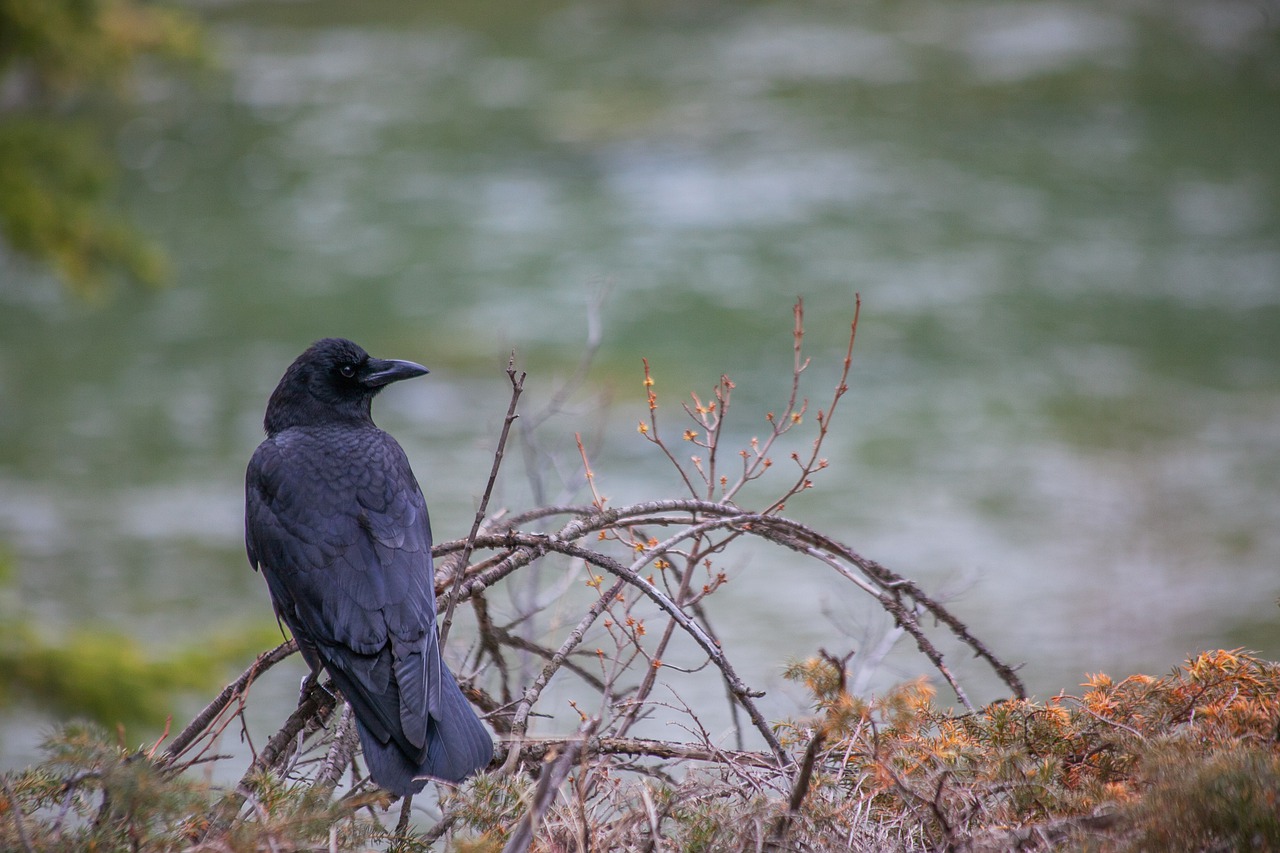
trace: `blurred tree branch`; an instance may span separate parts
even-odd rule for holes
[[[14,252],[52,266],[63,280],[83,296],[100,292],[109,277],[118,274],[152,285],[163,282],[168,272],[164,254],[107,206],[114,165],[93,108],[126,100],[140,60],[150,56],[189,61],[202,57],[201,30],[192,17],[179,11],[133,0],[0,0],[0,239]]]

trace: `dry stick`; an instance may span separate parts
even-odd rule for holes
[[[527,853],[532,843],[535,829],[554,801],[557,790],[578,760],[584,745],[600,722],[599,718],[594,717],[582,722],[576,738],[564,744],[560,754],[551,761],[548,755],[538,780],[530,809],[521,817],[502,853]]]
[[[801,766],[793,786],[787,810],[776,821],[764,850],[781,851],[794,820],[800,816],[801,807],[811,785],[813,768],[819,751],[825,740],[825,731],[820,727],[809,743],[802,760]]]
[[[289,640],[269,651],[261,654],[254,661],[236,680],[232,682],[173,739],[163,756],[162,764],[172,764],[201,735],[231,702],[234,698],[240,695],[264,672],[296,651],[297,647],[293,640]]]
[[[475,668],[478,672],[483,665],[486,657],[492,660],[497,669],[502,704],[509,704],[512,700],[510,685],[510,672],[505,658],[503,654],[501,641],[497,634],[488,610],[488,601],[482,593],[470,597],[473,611],[475,615],[479,640],[475,652]]]
[[[942,794],[951,775],[951,769],[947,768],[942,770],[939,775],[933,796],[929,802],[930,810],[942,829],[945,841],[944,849],[953,851],[956,847],[955,838],[955,832],[950,820],[942,808]]]
[[[536,655],[546,660],[553,659],[554,653],[551,649],[541,646],[518,635],[513,634],[507,629],[493,625],[492,629],[494,638],[498,643]],[[604,692],[606,687],[603,681],[596,675],[571,660],[567,659],[562,662],[562,666],[578,676],[598,691]]]
[[[523,383],[527,374],[522,371],[516,379],[515,356],[513,351],[505,372],[512,386],[512,395],[495,452],[490,474],[463,551],[456,564],[453,581],[439,635],[439,648],[444,648],[449,634],[458,597],[458,593],[475,541],[485,517],[488,505],[503,458],[511,426],[518,416],[516,412],[517,404],[523,389]]]
[[[777,739],[768,723],[753,700],[762,694],[751,691],[738,675],[721,648],[708,637],[704,630],[659,590],[632,569],[609,557],[569,543],[557,543],[552,546],[555,550],[584,560],[606,570],[635,587],[665,610],[699,645],[721,672],[726,682],[779,762],[779,766],[789,766],[792,761]]]
[[[827,719],[821,723],[807,746],[800,770],[793,785],[787,811],[777,819],[764,849],[774,851],[782,851],[793,822],[800,817],[802,805],[812,783],[812,774],[818,753],[827,739],[830,722],[830,711]],[[820,649],[821,658],[831,664],[839,674],[838,693],[841,697],[848,697],[846,682],[847,676],[847,662],[853,655],[853,651],[842,658],[837,658],[825,650]]]
[[[396,836],[403,837],[409,828],[411,820],[411,814],[413,794],[406,795],[402,801],[400,816],[395,831]]]
[[[510,547],[510,553],[488,567],[469,575],[460,585],[457,597],[459,601],[464,601],[492,586],[501,580],[545,555],[549,550],[547,543],[551,538],[543,536],[545,540],[525,547],[517,546],[511,533],[491,537],[479,536],[476,543],[480,547],[497,548]],[[522,534],[530,541],[540,535]]]
[[[464,577],[480,575],[509,558],[515,549],[511,548],[504,549],[496,545],[489,545],[496,552],[487,558],[461,568]],[[450,560],[449,565],[449,573],[436,576],[434,592],[438,601],[452,590],[455,578],[454,570],[459,568],[456,560]],[[433,558],[461,551],[467,544],[465,538],[441,545],[433,545],[432,550]],[[468,600],[464,595],[459,601]],[[477,541],[486,537],[478,536]]]
[[[1105,832],[1125,820],[1125,814],[1120,811],[1094,813],[1090,815],[1074,815],[1017,827],[992,829],[961,839],[962,848],[970,853],[1001,853],[1012,850],[1051,849],[1061,842],[1068,843],[1073,836],[1081,831],[1096,833]],[[1072,847],[1081,843],[1078,837]]]
[[[506,702],[501,702],[482,688],[472,683],[466,686],[459,684],[464,695],[479,711],[480,716],[484,719],[488,719],[500,736],[506,734],[505,721],[502,717],[496,716],[497,712],[512,703]]]
[[[330,712],[336,704],[336,697],[316,679],[311,681],[297,708],[257,755],[235,787],[216,808],[213,817],[201,836],[202,841],[228,829],[242,803],[247,800],[253,802],[251,793],[254,787],[254,776],[262,771],[274,768],[287,755],[297,736],[311,722]]]
[[[282,727],[270,738],[256,759],[242,778],[241,784],[247,783],[257,772],[278,766],[287,754],[286,750],[292,747],[298,734],[304,730],[309,724],[327,715],[336,705],[336,697],[329,689],[320,685],[317,680],[312,682],[307,694]]]
[[[643,784],[639,787],[649,826],[649,834],[642,849],[646,853],[656,849],[657,841],[661,836],[660,824],[661,820],[658,814],[647,784]]]
[[[505,775],[513,772],[520,756],[520,750],[516,745],[526,732],[528,716],[542,691],[566,658],[581,642],[586,632],[623,588],[625,581],[619,580],[604,593],[590,608],[526,691],[515,711],[511,723],[511,744],[508,749],[508,753],[500,772]]]
[[[334,738],[326,754],[318,774],[311,787],[332,791],[336,786],[344,770],[351,760],[358,740],[351,704],[345,704],[335,731]]]
[[[420,839],[424,848],[428,849],[447,832],[448,832],[457,821],[459,817],[458,812],[450,812],[442,816],[441,820],[427,832],[423,833]]]
[[[556,505],[539,507],[503,518],[500,523],[491,528],[496,531],[503,531],[515,529],[526,523],[555,515],[565,515],[588,516],[598,511],[598,508],[592,505]],[[453,543],[442,543],[446,546]]]
[[[777,770],[777,759],[769,753],[738,750],[724,750],[709,746],[631,737],[611,737],[592,738],[585,748],[589,755],[615,755],[648,758],[689,760],[728,765],[744,765],[771,770]],[[569,739],[563,738],[535,738],[526,741],[520,748],[521,760],[541,760],[547,752],[563,745]]]

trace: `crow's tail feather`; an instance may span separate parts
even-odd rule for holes
[[[432,718],[426,759],[419,770],[421,774],[448,781],[457,782],[489,764],[493,755],[493,742],[489,733],[478,718],[472,706],[462,693],[453,676],[446,668],[442,668],[444,678],[441,686],[442,719]]]
[[[486,766],[492,758],[493,746],[491,737],[462,693],[451,673],[444,669],[444,681],[442,685],[442,718],[432,717],[428,729],[426,757],[421,764],[417,764],[404,754],[393,739],[384,744],[362,723],[357,720],[357,726],[369,771],[374,782],[394,794],[405,796],[421,791],[429,778],[458,783],[474,772]]]

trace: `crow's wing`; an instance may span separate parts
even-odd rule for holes
[[[419,765],[427,758],[432,717],[439,721],[449,712],[441,692],[446,680],[456,689],[443,667],[436,634],[430,526],[425,502],[402,449],[390,436],[376,429],[285,430],[264,442],[254,454],[246,474],[246,541],[250,562],[264,573],[278,614],[296,636],[310,666],[323,665],[352,704],[358,719],[381,744],[395,743],[407,759]]]

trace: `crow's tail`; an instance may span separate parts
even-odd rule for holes
[[[461,691],[448,667],[442,667],[443,680],[441,693],[442,715],[440,719],[432,718],[429,729],[427,757],[419,769],[420,774],[456,783],[488,765],[493,756],[493,742],[490,735]]]
[[[492,758],[493,746],[491,737],[462,693],[451,673],[442,667],[444,677],[441,686],[441,718],[432,717],[428,728],[426,757],[419,765],[404,754],[393,739],[384,744],[358,719],[357,726],[369,771],[375,783],[394,794],[405,796],[421,791],[429,779],[458,782],[487,765]]]

